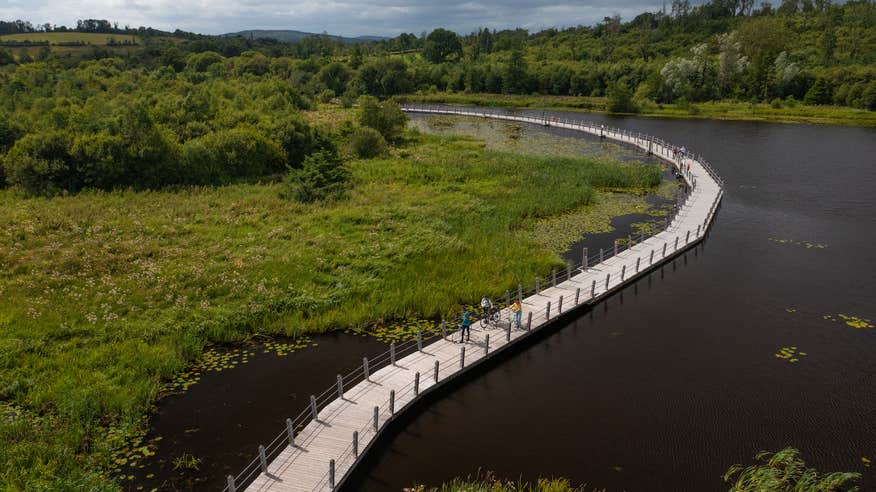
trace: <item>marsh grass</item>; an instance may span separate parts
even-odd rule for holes
[[[213,342],[239,341],[262,334],[298,335],[335,329],[363,329],[400,319],[428,319],[449,314],[486,292],[496,295],[561,263],[556,251],[531,237],[522,225],[600,202],[602,188],[643,190],[660,182],[659,167],[567,158],[541,158],[490,151],[473,140],[410,133],[404,148],[385,158],[350,162],[354,186],[344,201],[302,204],[280,198],[278,182],[249,183],[159,191],[88,192],[51,198],[23,198],[8,190],[0,191],[0,400],[15,411],[0,413],[0,488],[20,490],[49,489],[111,490],[116,486],[105,474],[116,467],[118,442],[128,436],[141,436],[150,403]]]

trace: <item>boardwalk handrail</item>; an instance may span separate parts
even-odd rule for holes
[[[616,240],[613,249],[592,254],[585,248],[581,262],[571,262],[561,271],[554,270],[549,277],[536,277],[531,288],[519,284],[516,292],[506,291],[504,302],[496,302],[501,312],[509,314],[507,306],[511,299],[524,299],[537,294],[542,290],[569,280],[576,274],[592,271],[596,265],[603,263],[664,232],[676,234],[674,242],[664,242],[661,250],[651,249],[647,264],[641,269],[642,256],[637,257],[635,271],[630,270],[629,277],[637,276],[654,267],[656,250],[658,263],[676,255],[705,235],[723,195],[723,182],[704,159],[696,159],[691,152],[687,158],[700,164],[718,186],[718,191],[702,224],[698,224],[696,230],[681,230],[677,220],[691,197],[697,193],[696,178],[683,165],[685,159],[671,153],[671,145],[658,138],[583,121],[573,122],[568,119],[519,117],[496,112],[460,110],[456,108],[406,105],[404,111],[485,117],[544,124],[562,124],[634,145],[671,162],[684,178],[686,185],[682,198],[666,217],[662,227],[650,228],[648,237],[642,229],[636,241],[631,235],[623,245]],[[293,419],[287,419],[287,427],[265,446],[259,446],[257,455],[238,475],[228,476],[224,491],[235,492],[248,485],[261,473],[267,473],[268,464],[289,445],[294,446],[295,435],[310,422],[318,419],[321,411],[345,392],[343,388],[351,388],[373,374],[397,361],[455,333],[460,319],[459,315],[434,325],[430,333],[418,332],[415,338],[392,344],[389,349],[363,362],[345,375],[338,375],[337,382],[318,395],[311,396],[308,406]],[[375,407],[375,422],[369,422],[355,433],[349,445],[326,469],[326,479],[332,489],[349,474],[349,468],[340,481],[334,479],[335,463],[358,458],[362,450],[358,448],[357,437],[369,434],[369,428],[378,433],[401,410],[417,401],[416,397],[409,400],[402,408],[394,409],[392,400],[387,400]],[[566,305],[574,307],[598,300],[624,285],[626,279],[612,279],[607,275],[604,283],[594,280],[589,293],[578,289],[573,304],[569,299]],[[390,394],[397,400],[413,391],[417,393],[416,382],[412,381]],[[546,308],[524,313],[529,320],[541,316],[552,320],[549,301]],[[446,360],[437,361],[436,384],[440,379],[440,372],[453,366],[456,356]],[[508,336],[510,341],[511,319],[506,320]],[[380,424],[379,417],[385,413],[386,418]],[[431,391],[437,385],[431,385],[425,391]]]

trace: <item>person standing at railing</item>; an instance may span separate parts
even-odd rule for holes
[[[518,329],[521,328],[522,306],[519,299],[515,299],[511,306],[511,309],[514,314],[515,325]]]
[[[464,307],[461,319],[461,324],[459,325],[460,335],[460,343],[470,340],[470,329],[472,322],[471,314],[468,307]]]

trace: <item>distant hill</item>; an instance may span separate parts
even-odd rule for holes
[[[308,36],[320,35],[320,34],[293,30],[245,30],[237,32],[225,34],[221,35],[231,37],[238,36],[258,38],[272,38],[279,41],[292,43],[297,42]],[[348,37],[329,35],[329,38],[349,44],[386,40],[390,38],[376,36],[361,36],[352,38]]]

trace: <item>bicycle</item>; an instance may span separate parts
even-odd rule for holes
[[[480,323],[482,328],[496,327],[500,327],[500,314],[498,309],[492,308],[488,313],[488,314],[480,319]]]

